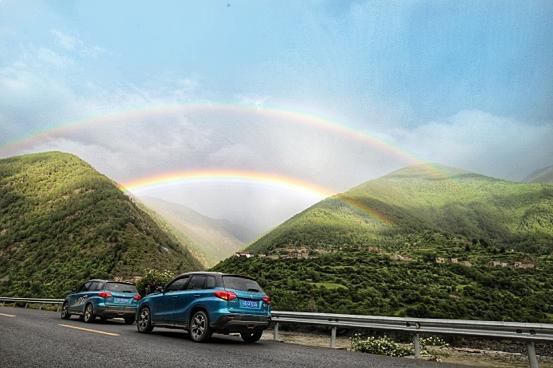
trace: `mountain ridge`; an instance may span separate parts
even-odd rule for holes
[[[117,184],[74,155],[61,152],[47,152],[17,156],[0,160],[0,280],[0,293],[7,295],[46,297],[60,297],[79,282],[92,277],[119,277],[129,279],[143,274],[145,268],[169,269],[175,271],[199,270],[202,266],[188,251],[155,224],[150,217],[133,203],[119,188]]]
[[[553,185],[534,183],[517,183],[452,168],[448,176],[424,167],[408,167],[361,184],[348,191],[327,198],[287,220],[251,244],[247,249],[254,257],[232,257],[217,265],[216,270],[238,272],[257,277],[274,298],[276,309],[443,318],[537,321],[553,321],[553,299],[547,291],[553,284],[549,276],[553,270]]]
[[[553,165],[552,165],[539,169],[535,171],[524,179],[524,182],[542,183],[553,184]]]
[[[201,258],[206,267],[210,267],[225,258],[244,248],[248,242],[256,238],[251,231],[224,219],[213,219],[185,206],[155,198],[143,196],[137,199],[157,213],[179,233],[181,237],[186,237],[192,242],[191,246],[194,250],[194,254]]]

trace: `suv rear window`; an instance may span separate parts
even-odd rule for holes
[[[256,281],[247,278],[236,276],[223,276],[223,284],[225,288],[228,288],[243,291],[258,292],[262,292],[262,289]]]
[[[110,291],[116,292],[131,293],[137,293],[137,290],[135,286],[130,284],[113,282],[107,282],[105,286],[105,290]]]

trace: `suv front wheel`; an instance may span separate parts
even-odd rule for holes
[[[72,316],[71,315],[69,312],[69,306],[67,301],[66,300],[63,304],[61,312],[61,318],[64,319],[68,319]]]
[[[198,342],[204,342],[208,340],[211,336],[212,332],[209,324],[209,320],[207,315],[204,311],[200,310],[194,313],[191,319],[190,324],[189,332],[191,337],[193,341]]]
[[[141,308],[138,314],[137,327],[138,332],[143,333],[150,333],[153,329],[153,327],[151,321],[151,315],[150,310],[148,307],[144,307],[142,308]]]

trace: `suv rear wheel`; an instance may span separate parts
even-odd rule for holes
[[[253,343],[258,341],[261,337],[263,333],[263,330],[259,329],[254,329],[256,330],[245,332],[243,332],[240,334],[244,342],[249,343]]]
[[[190,331],[190,335],[193,341],[198,342],[203,342],[207,341],[211,337],[212,331],[209,325],[209,320],[207,315],[204,311],[200,310],[194,313],[191,319],[189,331]]]
[[[92,304],[87,304],[84,311],[83,320],[86,323],[91,323],[95,320],[96,316],[95,316]]]

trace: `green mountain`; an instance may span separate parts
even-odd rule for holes
[[[212,267],[218,262],[230,256],[239,250],[245,247],[246,244],[255,238],[255,234],[251,231],[224,219],[214,219],[203,215],[185,206],[150,197],[141,197],[138,199],[149,208],[155,211],[167,224],[181,241],[190,244],[190,248],[195,256],[207,267]]]
[[[249,274],[258,278],[274,298],[276,309],[448,318],[553,321],[553,297],[550,292],[553,282],[550,275],[553,270],[553,185],[514,183],[446,167],[423,165],[403,169],[324,200],[290,219],[252,244],[247,250],[257,255],[251,258],[232,257],[217,265],[214,269]]]
[[[50,152],[20,156],[0,160],[0,295],[59,297],[81,281],[93,277],[119,277],[127,279],[143,274],[145,268],[155,268],[179,271],[201,269],[200,263],[172,237],[164,231],[142,210],[121,191],[115,183],[75,156],[57,152]]]
[[[553,165],[537,170],[530,175],[524,180],[525,182],[540,183],[546,183],[553,184]]]

